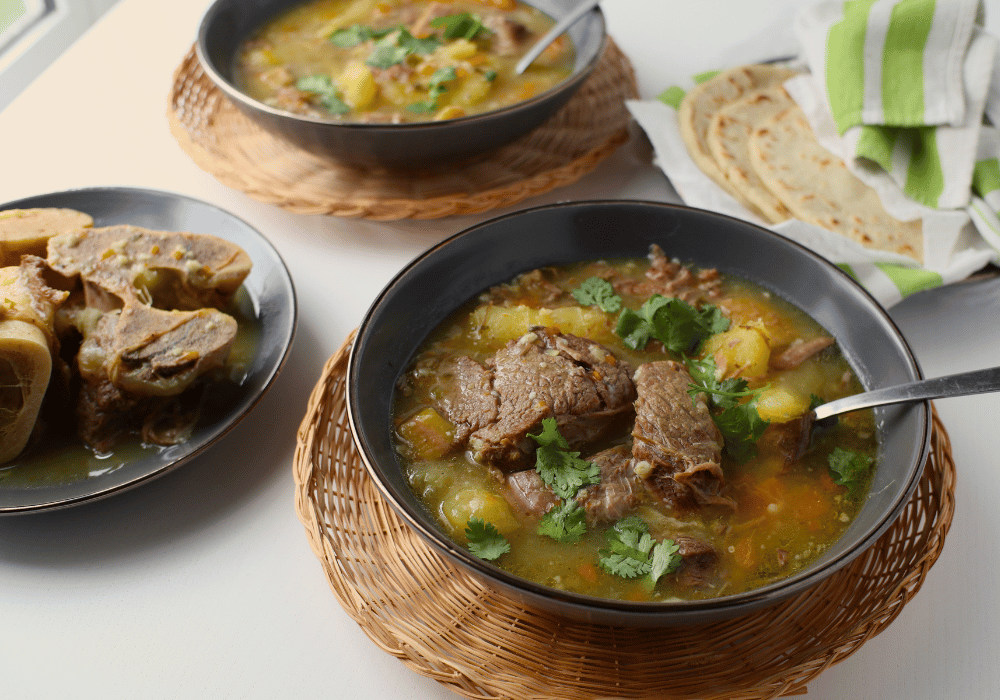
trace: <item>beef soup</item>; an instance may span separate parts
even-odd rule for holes
[[[306,116],[337,121],[380,123],[401,123],[451,119],[507,107],[539,95],[570,77],[576,57],[568,35],[560,36],[521,76],[514,73],[517,62],[532,44],[555,23],[536,9],[513,0],[312,0],[294,8],[273,19],[242,44],[237,53],[233,73],[236,86],[251,97],[275,108]]]
[[[835,428],[809,435],[803,419],[812,404],[859,392],[862,386],[830,336],[804,313],[746,281],[682,265],[654,245],[647,260],[598,261],[532,271],[489,290],[449,318],[429,336],[398,383],[394,408],[397,447],[410,485],[450,538],[514,574],[551,587],[600,597],[634,601],[694,600],[739,593],[794,574],[816,559],[843,534],[866,500],[876,455],[876,431],[871,411],[846,414]]]

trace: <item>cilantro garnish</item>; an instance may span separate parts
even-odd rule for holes
[[[499,532],[494,525],[473,515],[468,521],[465,531],[468,542],[469,550],[478,557],[487,560],[493,560],[510,551],[510,544]]]
[[[398,28],[383,36],[376,41],[372,51],[364,63],[370,66],[382,69],[387,69],[394,65],[402,63],[410,54],[428,55],[441,45],[440,40],[433,36],[421,39],[415,37],[404,28]]]
[[[542,431],[537,435],[527,434],[539,444],[536,454],[536,469],[543,481],[563,500],[573,499],[582,487],[600,482],[600,470],[598,465],[579,458],[580,453],[568,451],[568,444],[558,431],[556,420],[550,417],[542,420]]]
[[[619,317],[616,332],[630,348],[641,350],[652,339],[660,340],[668,351],[680,354],[688,353],[711,335],[727,330],[730,322],[717,307],[708,304],[699,310],[681,299],[652,295],[639,310],[624,309]]]
[[[331,43],[340,48],[352,48],[373,39],[379,39],[398,29],[393,28],[378,30],[363,25],[355,24],[348,28],[336,30],[327,38]]]
[[[316,94],[324,107],[333,114],[344,114],[350,112],[351,108],[340,99],[338,91],[329,76],[318,74],[298,78],[295,86],[300,90]]]
[[[429,23],[434,28],[443,28],[442,36],[446,39],[453,39],[462,38],[470,40],[474,38],[481,32],[489,32],[478,17],[468,12],[464,12],[434,19]]]
[[[606,280],[595,276],[584,280],[578,288],[571,293],[582,306],[596,305],[604,311],[610,313],[618,312],[621,308],[622,300],[615,292],[613,286]]]
[[[756,406],[762,389],[750,389],[746,380],[741,378],[716,379],[716,362],[710,357],[703,360],[686,359],[686,364],[694,382],[689,387],[688,392],[694,401],[701,392],[707,395],[709,407],[721,410],[710,411],[712,418],[723,437],[726,451],[740,463],[744,463],[757,454],[756,444],[769,424],[759,416]]]
[[[574,543],[580,540],[586,532],[586,510],[575,500],[570,499],[562,502],[559,506],[554,507],[544,515],[538,527],[537,534],[544,535],[563,543]]]
[[[828,463],[830,475],[836,484],[853,488],[861,485],[868,475],[872,461],[870,457],[850,450],[837,447],[828,455]]]
[[[635,578],[648,574],[653,584],[665,574],[679,569],[682,559],[678,552],[678,546],[673,540],[667,539],[657,543],[649,534],[647,524],[638,516],[629,516],[617,522],[608,534],[608,548],[599,551],[599,565],[608,573],[626,578]]]
[[[447,91],[447,87],[443,83],[457,79],[457,74],[454,67],[449,66],[436,70],[430,77],[428,88],[428,100],[409,105],[407,109],[413,112],[422,113],[430,112],[437,108],[437,100],[440,95]]]
[[[498,71],[491,69],[487,69],[483,74],[484,79],[488,82],[493,82],[498,76]]]

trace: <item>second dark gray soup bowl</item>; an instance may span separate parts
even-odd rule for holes
[[[498,110],[449,120],[395,124],[356,123],[321,119],[295,114],[269,106],[242,93],[233,83],[233,62],[239,45],[264,23],[306,0],[214,0],[203,15],[199,28],[195,48],[206,75],[240,110],[264,129],[307,151],[328,157],[348,166],[403,171],[415,171],[458,162],[491,152],[509,144],[539,126],[562,107],[592,72],[606,44],[606,29],[602,13],[597,8],[583,17],[568,32],[576,49],[576,60],[572,74],[563,82],[532,98]],[[557,20],[576,6],[576,0],[522,0]]]
[[[428,332],[464,303],[487,288],[533,268],[595,259],[646,256],[651,243],[659,244],[669,256],[745,278],[800,307],[832,334],[867,389],[920,379],[918,364],[898,329],[874,299],[839,268],[805,248],[763,228],[725,216],[679,206],[651,202],[597,201],[545,206],[490,220],[449,238],[409,263],[376,299],[359,328],[349,362],[347,393],[351,428],[369,474],[395,510],[433,549],[519,601],[574,620],[625,626],[660,626],[706,622],[751,612],[804,591],[855,559],[897,518],[917,484],[928,453],[931,427],[928,403],[877,409],[880,438],[878,465],[868,501],[845,535],[811,566],[790,577],[749,592],[703,601],[667,603],[641,603],[607,600],[553,589],[522,579],[476,557],[449,539],[409,488],[393,446],[392,411],[394,385]]]

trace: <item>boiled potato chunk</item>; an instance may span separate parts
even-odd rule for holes
[[[454,426],[434,409],[429,407],[420,411],[401,424],[398,429],[399,436],[406,442],[411,458],[424,460],[440,458],[451,451],[454,441]]]
[[[763,390],[757,401],[757,412],[763,420],[778,423],[787,422],[802,415],[809,410],[810,398],[792,390],[785,386],[777,385]]]
[[[344,101],[354,109],[362,110],[373,102],[378,92],[378,87],[370,69],[360,62],[356,61],[347,65],[338,78],[337,85],[342,94]]]
[[[510,506],[504,498],[482,487],[470,486],[452,491],[442,503],[442,512],[455,532],[463,535],[469,519],[474,516],[494,525],[500,533],[505,534],[517,529],[519,524]]]
[[[704,355],[714,357],[717,367],[728,377],[737,376],[747,378],[761,377],[768,372],[768,364],[770,356],[770,349],[767,332],[756,326],[739,326],[726,332],[712,336],[705,342]]]
[[[483,339],[503,343],[520,337],[533,326],[557,327],[561,332],[598,340],[609,337],[613,330],[611,317],[597,309],[574,306],[549,309],[523,306],[507,307],[487,305],[477,308],[472,314],[470,320]]]

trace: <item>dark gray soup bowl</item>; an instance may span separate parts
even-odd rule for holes
[[[868,501],[845,535],[816,562],[793,576],[749,592],[705,601],[666,603],[639,603],[607,600],[558,590],[527,581],[474,556],[449,539],[409,488],[392,443],[393,386],[428,332],[459,307],[485,289],[535,267],[604,258],[645,256],[651,243],[659,244],[669,256],[743,277],[798,306],[831,332],[866,387],[875,388],[920,379],[919,366],[898,329],[875,300],[840,269],[803,247],[765,229],[718,214],[663,203],[619,201],[593,201],[544,206],[490,220],[451,237],[413,260],[392,280],[375,301],[360,326],[350,357],[347,388],[350,425],[368,472],[392,507],[433,549],[519,601],[574,620],[626,626],[659,626],[706,622],[746,613],[803,592],[858,557],[897,517],[916,485],[929,452],[930,414],[927,403],[882,408],[876,413],[880,436],[878,466]]]
[[[576,61],[572,75],[560,84],[533,98],[499,110],[445,121],[398,124],[377,124],[330,121],[295,114],[271,107],[251,98],[236,88],[233,82],[233,62],[239,45],[265,22],[305,0],[214,0],[203,15],[197,34],[196,53],[208,77],[243,112],[263,128],[310,152],[321,154],[349,166],[382,168],[392,170],[420,170],[454,163],[499,149],[536,128],[563,106],[591,73],[606,44],[606,27],[600,10],[596,9],[574,24],[569,33],[576,48]],[[557,19],[569,12],[577,0],[530,0],[529,4]]]

